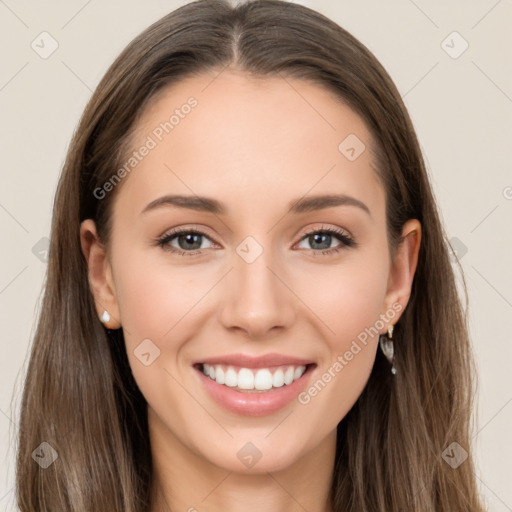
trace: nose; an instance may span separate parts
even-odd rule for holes
[[[256,260],[249,263],[237,254],[235,254],[233,268],[227,277],[228,282],[224,288],[225,292],[219,314],[221,324],[227,329],[233,331],[241,330],[252,339],[261,339],[269,335],[270,331],[281,331],[294,323],[297,309],[297,299],[287,285],[285,272],[281,271],[276,261],[270,258],[270,250],[265,250]]]

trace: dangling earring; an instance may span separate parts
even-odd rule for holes
[[[107,324],[110,320],[110,315],[107,310],[104,310],[102,314],[100,319],[102,323]]]
[[[397,372],[397,370],[394,366],[394,345],[392,339],[392,337],[394,326],[389,324],[388,329],[388,334],[387,338],[382,335],[379,337],[379,341],[380,347],[383,353],[389,362],[392,366],[391,368],[391,372],[394,376]]]

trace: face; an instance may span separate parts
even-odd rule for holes
[[[358,115],[319,85],[282,77],[255,79],[227,70],[219,75],[209,73],[184,80],[163,91],[144,113],[137,126],[133,147],[137,161],[118,186],[113,209],[113,229],[103,273],[91,277],[99,313],[105,308],[124,330],[127,353],[134,377],[148,403],[149,425],[156,444],[168,442],[184,453],[230,471],[252,471],[241,459],[262,455],[253,471],[275,471],[288,466],[335,436],[336,427],[360,395],[371,373],[380,334],[396,323],[407,300],[411,278],[411,258],[403,257],[396,269],[388,255],[384,191],[375,171],[369,132]]]

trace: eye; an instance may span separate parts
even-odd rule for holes
[[[332,254],[349,247],[353,247],[357,245],[353,237],[346,233],[336,228],[326,228],[322,227],[322,228],[310,231],[302,238],[301,243],[305,242],[309,244],[314,252],[315,253],[321,252],[321,254]],[[341,243],[335,247],[331,247],[334,238],[341,242]]]
[[[169,252],[178,253],[183,256],[186,255],[194,255],[200,253],[202,249],[208,248],[203,245],[204,238],[211,240],[203,231],[188,229],[176,229],[164,235],[158,239],[158,245]]]

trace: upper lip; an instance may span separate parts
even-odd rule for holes
[[[250,368],[265,368],[275,366],[282,366],[286,365],[297,366],[301,366],[315,363],[313,361],[301,358],[274,353],[270,353],[260,356],[254,356],[246,354],[232,354],[208,358],[196,361],[194,364],[201,364],[201,363],[213,365],[218,364],[222,364]]]

